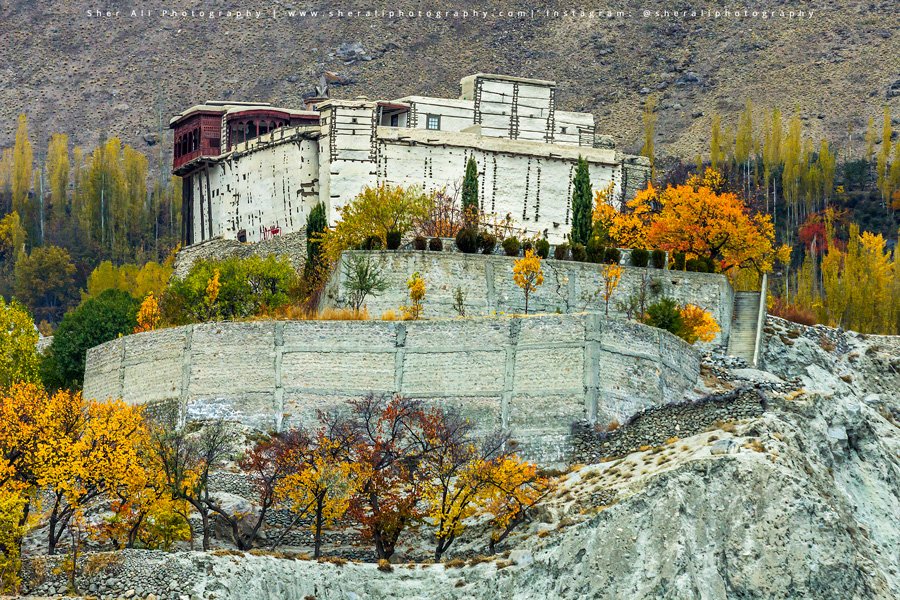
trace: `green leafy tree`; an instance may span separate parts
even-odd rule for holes
[[[462,200],[463,214],[467,224],[472,225],[476,221],[479,210],[478,183],[478,179],[477,164],[473,156],[470,156],[467,161],[465,173],[462,186]]]
[[[7,304],[4,299],[0,296],[0,321],[3,325],[0,329],[0,388],[6,388],[16,382],[37,383],[39,379],[39,357],[36,349],[38,334],[31,317],[23,306],[14,301]]]
[[[137,324],[136,316],[141,302],[124,291],[111,289],[102,293],[96,298],[89,299],[78,307],[65,315],[56,331],[42,366],[42,373],[45,385],[51,388],[59,388],[80,389],[83,384],[86,351],[90,348],[133,332]]]
[[[376,264],[370,255],[352,254],[345,259],[347,299],[350,306],[357,311],[362,309],[368,296],[376,296],[388,288],[388,284],[377,264]]]
[[[54,246],[36,247],[29,255],[21,254],[16,262],[14,271],[15,281],[14,286],[15,296],[28,307],[37,320],[57,321],[66,310],[77,302],[77,298],[74,281],[75,267],[67,250]]]
[[[593,197],[590,179],[588,164],[584,157],[579,157],[573,181],[572,211],[573,215],[571,234],[572,243],[586,245],[591,235],[592,221]]]
[[[197,261],[183,279],[174,279],[163,295],[160,306],[163,320],[171,325],[222,319],[229,320],[244,318],[284,306],[292,300],[292,291],[296,289],[297,275],[287,258],[267,257],[230,258],[220,261]],[[216,280],[214,297],[210,298],[210,282]]]

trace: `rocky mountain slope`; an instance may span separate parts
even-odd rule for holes
[[[494,558],[476,557],[442,564],[395,565],[387,572],[367,563],[319,563],[276,555],[244,554],[228,551],[209,554],[129,551],[93,576],[91,591],[110,597],[259,599],[464,598],[633,598],[747,598],[888,599],[900,596],[900,368],[899,337],[861,336],[822,327],[809,328],[770,318],[767,324],[766,372],[717,359],[706,363],[703,387],[712,391],[750,385],[766,392],[768,407],[762,416],[717,423],[706,431],[679,439],[677,435],[658,446],[646,446],[615,460],[574,468],[528,527],[518,534],[507,552]],[[60,584],[49,578],[34,590],[52,594]],[[845,388],[819,375],[827,372]]]
[[[757,8],[775,12],[763,18],[689,14],[696,7],[684,2],[648,3],[625,0],[608,8],[626,12],[624,17],[555,16],[528,12],[524,18],[498,15],[511,9],[508,2],[454,3],[420,9],[483,10],[486,15],[414,17],[366,16],[365,10],[403,7],[280,0],[258,4],[192,0],[104,6],[58,1],[5,0],[0,7],[0,147],[12,143],[17,112],[27,112],[40,149],[52,132],[69,132],[77,143],[92,146],[102,133],[116,134],[146,150],[170,115],[205,99],[263,100],[298,107],[324,71],[330,73],[332,96],[398,97],[410,94],[457,96],[459,78],[480,70],[557,80],[562,109],[594,111],[601,131],[614,135],[622,148],[634,151],[640,147],[642,100],[651,92],[660,95],[658,153],[690,159],[705,147],[712,113],[735,116],[748,98],[760,106],[799,107],[812,136],[827,135],[836,141],[861,142],[866,120],[888,102],[900,115],[900,15],[892,1],[822,0],[801,3],[778,0]],[[87,10],[119,7],[120,16],[88,16]],[[291,9],[319,10],[317,17],[288,16]],[[540,9],[573,10],[571,3],[553,1]],[[239,19],[218,11],[262,10]],[[363,11],[362,16],[327,16],[338,9]],[[813,10],[812,17],[790,19],[788,11]],[[173,11],[205,11],[203,16],[170,16]],[[150,16],[129,16],[132,7],[152,11]],[[687,15],[657,15],[656,10],[685,10]]]

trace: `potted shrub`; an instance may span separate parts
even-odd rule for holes
[[[661,269],[665,268],[666,255],[664,251],[660,249],[654,249],[651,254],[651,261],[654,268]]]
[[[617,248],[611,247],[605,249],[604,260],[607,264],[619,264],[621,261],[621,251]]]
[[[381,238],[375,235],[371,235],[366,238],[362,244],[361,248],[364,250],[380,250],[382,247],[382,242]]]
[[[580,262],[585,262],[587,258],[585,246],[579,243],[574,243],[571,248],[572,256],[572,260]]]
[[[478,251],[478,235],[475,229],[468,227],[464,227],[456,234],[456,245],[459,250],[464,253],[474,253]]]
[[[535,253],[542,259],[546,259],[549,255],[550,250],[550,246],[549,242],[545,239],[541,239],[535,242]]]
[[[434,237],[429,240],[429,250],[434,251],[443,251],[443,243],[440,237]]]
[[[554,248],[554,258],[558,260],[568,260],[569,246],[566,242],[559,244]]]
[[[391,250],[395,250],[399,249],[402,240],[402,236],[400,232],[395,230],[392,230],[387,232],[386,239],[386,243],[387,249]]]
[[[497,244],[497,240],[494,235],[486,231],[482,231],[479,236],[479,248],[482,253],[486,255],[492,254]]]
[[[630,257],[630,261],[633,266],[638,267],[647,267],[649,259],[649,251],[642,249],[632,249]]]
[[[591,237],[588,241],[585,247],[586,257],[586,261],[593,263],[599,263],[603,262],[605,255],[605,247],[601,244],[599,239],[595,237]]]
[[[672,255],[672,259],[673,265],[675,270],[685,270],[685,252],[676,252]]]
[[[427,241],[425,237],[421,235],[417,235],[413,240],[413,245],[414,249],[422,251],[426,250],[427,245]]]
[[[505,238],[502,243],[502,246],[507,256],[518,256],[520,249],[520,244],[519,240],[514,236],[510,236],[512,237]]]

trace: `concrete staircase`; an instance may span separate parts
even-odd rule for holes
[[[758,323],[759,324],[760,292],[736,292],[735,296],[732,323],[728,346],[728,354],[734,356],[742,358],[755,367],[755,355]]]

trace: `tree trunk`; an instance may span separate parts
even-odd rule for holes
[[[323,520],[323,509],[324,499],[322,497],[317,498],[314,537],[314,558],[318,559],[321,555],[321,535]]]
[[[207,511],[201,510],[200,512],[201,516],[201,520],[203,533],[202,542],[202,549],[207,552],[210,548],[209,517]]]

